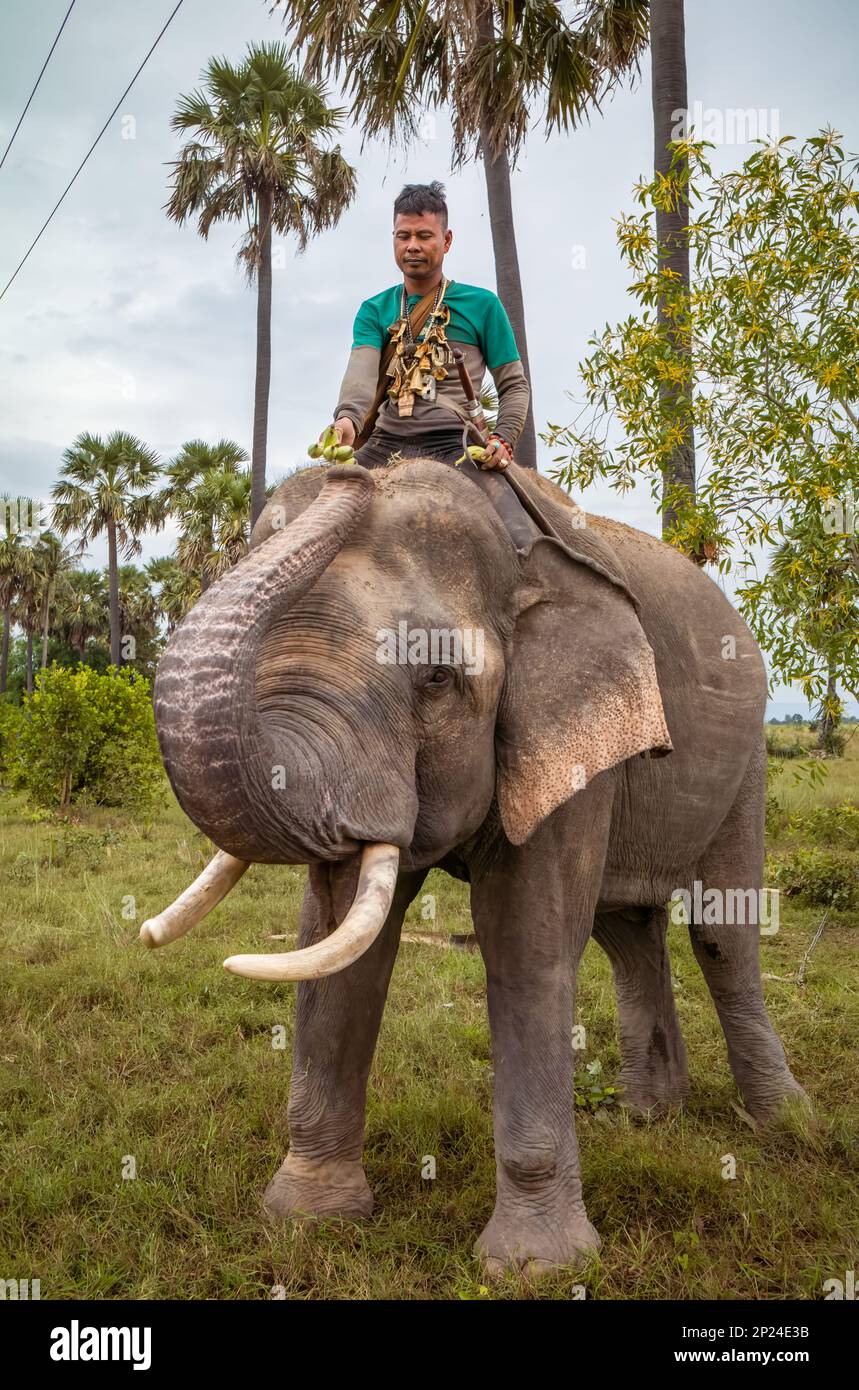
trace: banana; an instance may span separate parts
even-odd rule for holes
[[[323,458],[330,461],[332,452],[338,445],[338,435],[334,426],[328,426],[319,440],[308,446],[307,454],[311,459]]]

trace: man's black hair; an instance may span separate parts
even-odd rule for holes
[[[400,214],[420,215],[427,212],[440,214],[443,230],[447,230],[448,214],[444,185],[438,181],[434,181],[429,184],[408,184],[404,186],[394,202],[394,218]]]

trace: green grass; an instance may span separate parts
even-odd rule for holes
[[[843,728],[847,741],[843,758],[825,760],[826,778],[818,785],[806,774],[811,760],[795,759],[772,759],[771,769],[775,775],[770,788],[775,791],[784,810],[791,814],[805,812],[819,805],[834,806],[847,799],[856,800],[859,793],[859,725],[845,725]],[[775,744],[790,745],[801,744],[811,751],[816,745],[816,735],[804,726],[768,726],[767,735]]]
[[[840,1277],[859,1260],[856,917],[833,913],[807,968],[807,986],[767,981],[768,1003],[795,1072],[816,1103],[817,1125],[756,1134],[738,1117],[722,1036],[682,927],[670,929],[678,1009],[689,1055],[694,1094],[683,1114],[645,1125],[620,1112],[578,1116],[586,1202],[604,1249],[584,1272],[565,1271],[534,1286],[512,1279],[487,1289],[471,1247],[492,1209],[491,1056],[480,956],[405,942],[400,950],[371,1079],[365,1165],[378,1205],[368,1223],[269,1230],[258,1216],[259,1194],[284,1155],[294,990],[230,978],[220,966],[227,953],[285,948],[267,937],[295,930],[304,870],[254,868],[215,913],[178,944],[150,954],[137,942],[139,923],[187,885],[211,849],[170,800],[146,822],[103,812],[80,812],[71,826],[32,818],[21,799],[0,795],[3,944],[0,1053],[2,1194],[0,1278],[40,1278],[42,1298],[268,1299],[277,1286],[290,1298],[568,1298],[580,1282],[597,1299],[816,1298],[826,1278]],[[607,960],[591,943],[580,976],[578,1018],[587,1025],[589,1046],[579,1065],[599,1058],[605,1085],[620,1071],[615,1009]],[[762,943],[763,970],[783,977],[795,973],[823,912],[791,900],[782,902],[781,931]],[[436,872],[424,890],[437,895],[437,920],[421,921],[419,900],[405,929],[468,932],[470,923],[464,886]],[[838,804],[856,785],[856,752],[850,762],[834,764],[829,786],[812,794],[815,804]],[[721,1178],[724,1154],[738,1161],[735,1181]],[[425,1154],[436,1159],[435,1180],[420,1177]],[[271,1046],[275,1026],[286,1027],[286,1051]],[[136,1160],[136,1178],[122,1178],[124,1157]]]

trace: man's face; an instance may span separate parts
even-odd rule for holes
[[[443,228],[441,215],[432,212],[417,214],[398,214],[395,219],[393,235],[395,260],[398,266],[410,279],[432,281],[442,266],[443,259],[452,242],[452,232]]]

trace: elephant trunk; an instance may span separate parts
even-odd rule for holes
[[[287,718],[268,722],[261,713],[257,693],[257,656],[267,636],[324,573],[368,506],[374,487],[372,476],[358,465],[332,467],[318,497],[290,526],[272,535],[206,591],[171,639],[158,667],[154,702],[159,741],[170,780],[183,810],[219,847],[219,852],[198,878],[167,910],[142,924],[141,937],[150,948],[175,940],[202,919],[236,884],[250,862],[301,863],[314,859],[341,860],[361,850],[361,863],[355,900],[341,924],[322,940],[300,950],[273,955],[229,957],[224,966],[233,973],[264,980],[315,979],[345,968],[367,950],[384,925],[396,886],[400,849],[391,839],[409,843],[416,812],[416,795],[400,773],[397,795],[390,780],[385,810],[375,812],[366,795],[360,808],[338,807],[331,793],[338,739],[317,735],[316,745]]]
[[[244,862],[301,863],[317,857],[341,858],[358,850],[333,824],[324,844],[307,832],[301,787],[290,792],[289,777],[295,763],[284,732],[266,727],[259,710],[256,691],[257,654],[268,632],[323,574],[369,504],[374,485],[372,476],[358,465],[333,466],[319,495],[297,519],[254,549],[205,593],[172,637],[161,660],[155,684],[154,703],[159,742],[168,775],[184,812],[221,850]]]

